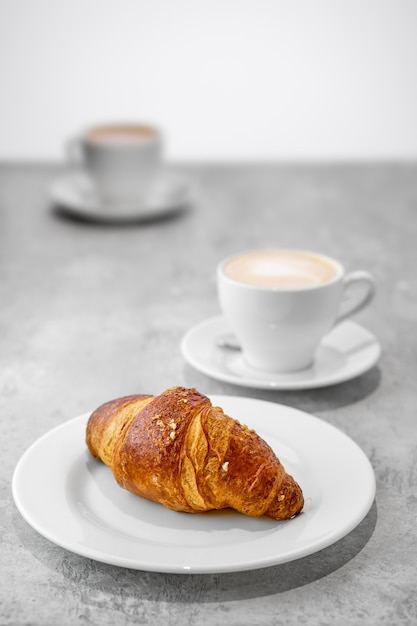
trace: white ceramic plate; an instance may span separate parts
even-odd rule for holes
[[[15,470],[13,478],[13,496],[20,513],[35,530],[53,542],[72,552],[103,562],[129,568],[162,572],[187,573],[216,573],[260,568],[297,559],[327,547],[347,534],[365,517],[373,502],[375,493],[375,478],[370,462],[358,446],[347,436],[329,424],[311,415],[289,407],[255,399],[226,396],[211,396],[212,402],[224,408],[225,412],[252,427],[272,446],[287,470],[301,485],[305,498],[304,512],[292,520],[277,522],[267,518],[255,519],[228,510],[197,515],[173,512],[157,504],[132,495],[118,486],[108,467],[91,457],[85,446],[85,428],[88,415],[84,415],[62,424],[41,437],[24,453]]]
[[[148,220],[163,217],[179,211],[190,205],[191,201],[191,192],[190,185],[183,180],[174,176],[162,175],[152,190],[145,206],[130,206],[116,207],[102,205],[88,177],[80,172],[67,172],[52,182],[49,189],[49,196],[53,204],[64,212],[80,218],[99,222],[132,221]]]
[[[222,381],[245,387],[280,390],[317,388],[334,385],[355,378],[370,369],[379,360],[381,348],[374,336],[367,330],[350,320],[339,324],[324,338],[317,352],[315,360],[311,367],[298,372],[285,374],[262,372],[248,366],[243,359],[242,352],[219,347],[218,342],[219,338],[231,331],[224,316],[217,316],[203,321],[189,330],[183,338],[181,348],[185,359],[194,367],[205,374]]]

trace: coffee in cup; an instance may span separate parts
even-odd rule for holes
[[[374,278],[366,271],[346,273],[340,262],[324,255],[302,250],[271,249],[243,252],[227,258],[220,263],[217,270],[217,279],[219,302],[224,314],[241,345],[245,361],[254,368],[272,372],[292,372],[312,366],[315,353],[323,337],[337,323],[357,312],[369,303],[374,294]]]
[[[155,127],[146,124],[111,124],[94,127],[87,130],[69,143],[69,156],[71,163],[83,169],[90,178],[99,199],[103,206],[140,208],[146,201],[160,169],[162,157],[162,140],[160,131]]]

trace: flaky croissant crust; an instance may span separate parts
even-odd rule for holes
[[[119,485],[137,495],[160,503],[173,510],[194,513],[230,507],[244,514],[256,517],[267,515],[275,519],[287,519],[301,512],[304,502],[301,488],[288,474],[268,444],[252,430],[225,414],[220,407],[214,407],[208,398],[194,389],[172,387],[158,396],[132,395],[107,402],[92,413],[87,424],[86,441],[92,455],[100,459],[110,467]]]

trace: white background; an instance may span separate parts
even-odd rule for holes
[[[144,120],[158,123],[166,131],[168,159],[319,159],[416,158],[417,150],[417,1],[409,0],[0,0],[0,159],[56,158],[62,156],[64,139],[91,123],[110,120]]]

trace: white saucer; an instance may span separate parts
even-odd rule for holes
[[[381,351],[380,345],[371,333],[359,325],[351,321],[345,321],[334,328],[323,340],[318,350],[314,364],[310,368],[294,373],[285,374],[264,372],[250,367],[244,362],[241,351],[218,347],[218,338],[231,331],[224,317],[220,316],[203,321],[188,331],[181,342],[181,350],[188,363],[205,374],[219,380],[241,386],[262,389],[288,390],[293,389],[310,389],[334,385],[355,378],[371,368],[378,361]]]
[[[54,180],[51,184],[49,190],[49,196],[53,204],[61,210],[74,216],[90,220],[107,222],[137,220],[147,220],[169,215],[189,206],[191,199],[189,186],[184,180],[172,175],[161,175],[151,192],[149,198],[144,206],[115,206],[105,205],[101,203],[89,178],[83,172],[70,171]]]

